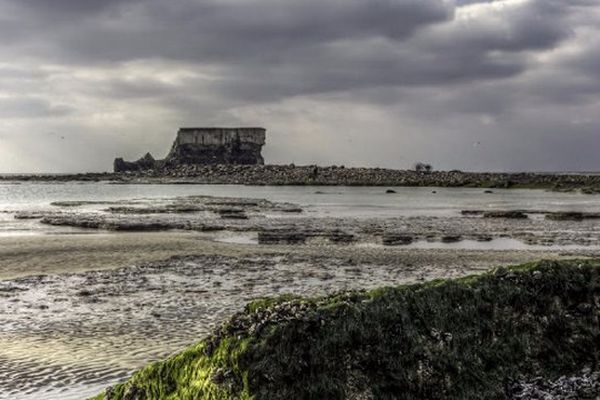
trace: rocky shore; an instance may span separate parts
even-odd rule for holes
[[[182,165],[176,167],[123,173],[94,173],[63,175],[10,175],[0,176],[0,182],[19,181],[52,182],[89,181],[93,182],[106,181],[116,183],[155,183],[241,184],[250,185],[331,185],[360,186],[423,186],[456,187],[509,188],[539,188],[566,191],[578,189],[590,194],[600,192],[600,175],[582,174],[547,174],[526,172],[518,173],[444,171],[424,172],[378,168],[346,168],[342,166],[297,166],[291,165]]]
[[[500,268],[479,276],[369,291],[342,292],[328,297],[312,298],[286,297],[254,301],[201,342],[161,362],[152,364],[136,373],[125,383],[110,387],[95,400],[222,399],[240,398],[273,399],[305,398],[356,399],[394,398],[461,399],[497,398],[522,399],[528,393],[544,399],[562,399],[579,393],[591,396],[570,398],[597,398],[597,361],[600,355],[597,344],[600,310],[597,300],[600,279],[600,260],[546,261],[508,268]]]

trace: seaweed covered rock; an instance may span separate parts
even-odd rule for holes
[[[128,381],[108,389],[98,400],[211,399],[504,399],[514,392],[514,382],[526,382],[540,377],[551,380],[578,373],[584,366],[598,371],[600,355],[600,261],[545,261],[516,267],[500,268],[486,274],[459,279],[361,292],[351,292],[315,299],[286,297],[256,301],[200,343],[162,362],[152,364],[138,372]]]

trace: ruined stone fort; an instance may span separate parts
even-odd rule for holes
[[[114,172],[140,171],[176,167],[182,165],[253,164],[265,164],[261,153],[266,137],[266,129],[258,127],[241,127],[235,128],[213,127],[196,127],[194,128],[180,128],[170,151],[165,159],[157,160],[149,153],[137,161],[129,162],[120,158],[114,159]]]

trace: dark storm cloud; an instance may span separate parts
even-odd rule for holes
[[[571,33],[564,19],[570,6],[551,0],[533,1],[512,11],[498,11],[500,21],[476,18],[470,25],[454,24],[455,10],[451,2],[439,0],[343,0],[290,2],[278,0],[230,1],[206,1],[176,0],[167,2],[153,0],[59,1],[26,0],[20,3],[23,13],[33,16],[34,23],[28,29],[32,48],[51,59],[66,57],[74,63],[122,62],[130,60],[158,58],[196,63],[200,65],[218,64],[226,77],[215,84],[214,90],[234,96],[271,100],[279,97],[387,85],[451,84],[462,81],[503,78],[517,75],[528,67],[523,52],[551,49]],[[82,14],[68,24],[53,25],[51,15],[71,16],[75,13]],[[432,29],[419,35],[427,26]],[[139,88],[131,87],[135,95]]]
[[[320,143],[323,161],[335,157],[323,146],[346,134],[352,137],[336,152],[354,154],[350,140],[358,140],[363,125],[388,125],[389,135],[373,142],[373,151],[365,150],[363,162],[373,159],[390,166],[400,166],[392,154],[383,161],[378,155],[395,136],[405,135],[412,140],[400,140],[401,147],[422,157],[436,142],[463,147],[451,154],[433,152],[440,165],[473,160],[472,165],[482,165],[486,158],[494,169],[526,165],[525,152],[534,150],[536,141],[551,137],[542,147],[550,157],[531,157],[529,161],[546,165],[565,147],[568,129],[587,146],[595,140],[588,133],[600,127],[593,109],[600,94],[600,64],[598,35],[600,0],[281,0],[0,0],[0,116],[8,119],[51,118],[52,129],[60,129],[61,116],[67,131],[100,141],[107,130],[118,145],[136,152],[136,140],[145,139],[160,152],[168,143],[173,126],[198,123],[223,124],[261,124],[274,126],[273,146],[278,149],[277,159],[283,161],[290,155],[277,131],[309,129],[317,133],[316,125],[331,127],[325,140],[313,135],[311,141]],[[147,136],[147,119],[158,129],[168,130],[168,137],[159,140]],[[313,162],[309,141],[294,144],[294,152]],[[509,153],[510,143],[522,143],[517,160]],[[472,141],[493,144],[495,149],[472,149]],[[333,119],[345,119],[343,133],[334,129],[340,122]],[[0,132],[16,128],[0,126]]]
[[[421,26],[446,20],[451,17],[452,8],[441,0],[404,0],[400,1],[376,0],[367,2],[360,0],[345,0],[288,2],[279,0],[229,1],[203,1],[183,0],[163,1],[123,0],[80,2],[60,1],[56,2],[26,0],[20,3],[24,14],[31,17],[49,35],[44,39],[60,41],[59,46],[76,54],[116,60],[157,56],[175,57],[185,59],[201,59],[207,56],[224,57],[256,51],[260,53],[334,40],[370,36],[383,36],[395,39],[402,39]],[[74,14],[80,14],[80,19],[72,19],[69,26],[52,26],[54,14],[69,18]],[[77,30],[79,35],[70,35],[71,30]]]

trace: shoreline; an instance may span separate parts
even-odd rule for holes
[[[479,172],[445,171],[421,172],[379,168],[347,168],[343,166],[297,166],[291,165],[192,165],[168,169],[121,173],[104,172],[54,175],[50,174],[28,174],[0,175],[0,183],[9,182],[101,182],[135,184],[233,184],[267,186],[389,186],[405,187],[458,187],[523,189],[580,190],[590,194],[600,192],[600,175],[588,173],[559,174],[528,172]]]

